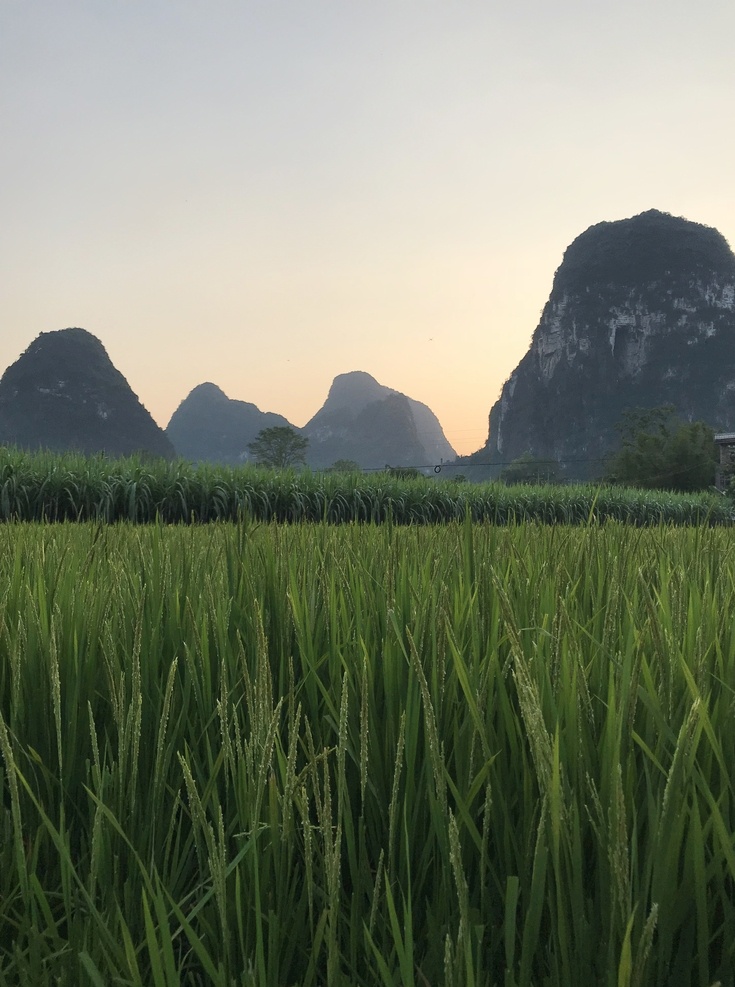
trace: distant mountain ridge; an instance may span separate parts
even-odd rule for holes
[[[306,457],[308,466],[325,469],[340,460],[352,461],[362,468],[382,468],[386,466],[426,466],[455,458],[456,454],[446,439],[437,418],[427,406],[377,382],[371,375],[363,372],[352,372],[335,377],[324,405],[302,429],[294,427],[283,416],[261,411],[254,404],[229,398],[220,388],[211,383],[200,384],[179,404],[166,429],[166,433],[180,456],[188,459],[238,464],[251,459],[248,446],[262,429],[275,426],[288,426],[310,439]]]
[[[0,379],[0,443],[30,449],[69,450],[118,456],[136,453],[236,465],[252,459],[248,446],[264,428],[287,425],[309,438],[307,464],[315,468],[329,467],[337,460],[351,460],[363,468],[398,466],[427,467],[457,457],[433,412],[426,405],[376,381],[366,372],[352,372],[335,377],[324,405],[303,429],[296,429],[283,415],[259,410],[253,403],[229,398],[218,386],[208,381],[194,388],[175,410],[165,431],[160,429],[111,361],[101,341],[84,329],[76,327],[40,334]]]
[[[75,327],[40,334],[0,378],[0,443],[31,449],[58,451],[74,450],[88,454],[102,452],[115,457],[139,453],[172,459],[175,455],[174,448],[134,393],[124,376],[115,368],[100,340],[85,330]]]
[[[273,413],[260,411],[255,404],[229,398],[219,387],[209,381],[195,387],[180,404],[172,416],[165,431],[180,457],[193,461],[218,462],[233,465],[241,464],[249,459],[248,445],[262,429],[277,426],[292,426],[283,416]]]
[[[385,466],[428,466],[455,459],[457,454],[446,438],[437,418],[428,406],[376,381],[370,374],[359,370],[335,376],[324,405],[301,430],[310,440],[308,462],[315,467],[325,467],[340,459],[354,460],[363,468],[381,468]]]
[[[538,458],[560,460],[570,477],[595,475],[602,467],[602,460],[620,442],[615,427],[626,409],[672,404],[684,420],[703,420],[715,429],[735,430],[735,255],[718,230],[652,209],[630,219],[594,225],[577,237],[566,250],[528,351],[510,376],[490,413],[488,443],[469,460],[506,464],[527,453]]]

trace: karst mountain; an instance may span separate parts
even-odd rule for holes
[[[616,426],[626,410],[671,404],[683,420],[703,420],[717,430],[735,430],[735,256],[724,237],[715,229],[652,209],[629,219],[595,224],[576,238],[565,252],[528,351],[508,379],[490,413],[488,442],[471,460],[505,465],[526,454],[560,462],[567,477],[590,477],[598,475],[606,456],[620,442]]]
[[[31,450],[76,451],[87,454],[102,453],[112,456],[139,454],[155,457],[173,458],[175,453],[171,443],[132,390],[126,379],[114,366],[100,340],[82,328],[69,328],[61,330],[41,333],[0,378],[0,443]]]

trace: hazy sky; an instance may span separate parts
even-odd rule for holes
[[[717,227],[735,247],[735,0],[454,0],[62,0],[0,0],[0,371],[13,362],[40,332],[80,325],[96,335],[162,427],[193,386],[210,379],[227,393],[303,425],[322,405],[334,375],[359,369],[431,406],[458,452],[474,452],[487,438],[487,415],[505,380],[526,351],[566,245],[592,223],[623,218],[653,207]]]

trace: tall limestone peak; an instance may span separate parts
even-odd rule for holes
[[[524,454],[561,461],[568,477],[584,477],[599,474],[602,458],[618,444],[615,426],[626,409],[672,404],[684,420],[702,419],[717,429],[735,429],[735,256],[719,231],[654,209],[626,220],[595,224],[575,239],[566,250],[529,349],[504,386],[500,397],[491,410],[488,443],[473,459],[505,464]]]
[[[556,273],[554,289],[581,292],[597,286],[612,284],[634,287],[644,284],[675,284],[682,274],[688,279],[699,272],[731,273],[733,256],[726,239],[715,229],[652,209],[628,219],[602,222],[592,226],[577,237],[565,251],[562,264]]]
[[[102,343],[92,334],[81,328],[68,328],[61,330],[41,333],[0,379],[0,442],[30,449],[75,450],[86,453],[104,452],[110,455],[126,455],[141,453],[173,459],[174,450],[162,431],[136,396],[125,378],[113,365]]]
[[[319,413],[324,414],[339,410],[347,409],[354,413],[359,412],[368,404],[381,399],[392,393],[399,393],[381,384],[367,372],[361,371],[346,372],[335,377],[330,387],[327,398]]]
[[[437,418],[428,406],[380,383],[367,373],[359,370],[335,376],[323,406],[301,430],[310,440],[307,458],[309,465],[325,467],[340,459],[354,460],[363,468],[381,468],[386,465],[425,466],[455,459],[457,454],[446,438]]]

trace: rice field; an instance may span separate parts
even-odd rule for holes
[[[500,483],[460,483],[435,476],[406,479],[389,472],[337,474],[296,471],[277,472],[246,466],[242,468],[135,459],[118,460],[69,454],[30,453],[0,447],[0,521],[129,521],[141,523],[202,523],[250,518],[255,521],[357,523],[434,524],[462,520],[465,516],[502,525],[532,521],[556,524],[584,524],[614,520],[642,526],[653,524],[732,524],[733,501],[715,493],[688,494],[587,485],[507,486]]]
[[[527,987],[732,984],[735,965],[735,552],[728,528],[473,524],[468,518],[440,526],[221,523],[209,525],[3,524],[0,534],[0,985],[154,985],[376,985],[489,985]]]

